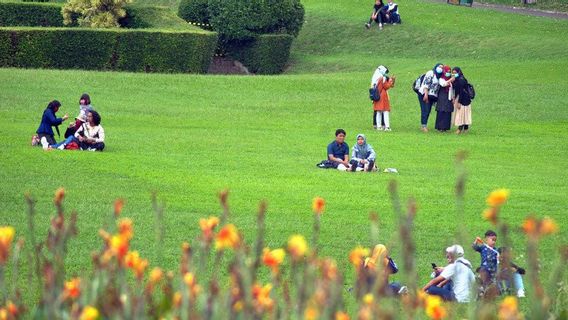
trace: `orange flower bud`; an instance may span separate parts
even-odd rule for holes
[[[522,319],[518,309],[518,303],[516,298],[512,296],[507,296],[502,302],[499,307],[498,315],[498,319],[505,319],[509,320]]]
[[[81,279],[79,278],[74,278],[69,281],[65,282],[64,287],[64,297],[68,297],[72,299],[77,299],[80,295],[81,292],[80,287]]]
[[[124,218],[119,220],[118,225],[118,231],[121,236],[129,240],[132,239],[133,235],[133,223],[131,219],[127,218]]]
[[[364,257],[368,256],[370,252],[369,249],[361,247],[362,246],[358,246],[350,252],[349,259],[352,264],[357,268],[358,268],[362,265],[364,261]]]
[[[350,318],[348,314],[342,311],[337,311],[335,315],[335,320],[350,320]]]
[[[273,272],[278,272],[278,268],[279,266],[283,261],[285,257],[285,251],[282,249],[277,249],[270,251],[270,249],[266,247],[263,251],[263,255],[262,260],[265,265],[271,268]]]
[[[235,249],[240,243],[240,237],[237,228],[232,224],[228,224],[221,229],[217,235],[216,240],[215,246],[217,250],[222,250],[228,248]]]
[[[544,218],[543,218],[540,224],[539,233],[542,235],[547,235],[552,234],[558,232],[558,226],[555,221],[550,218],[546,217]]]
[[[425,308],[427,316],[432,319],[436,320],[443,319],[447,317],[447,312],[446,308],[442,305],[442,301],[441,297],[433,295],[427,295],[426,298]]]
[[[8,227],[0,227],[0,265],[4,265],[6,262],[9,256],[13,239],[15,233],[15,229],[10,226],[6,226]]]
[[[110,240],[110,248],[113,254],[118,257],[119,260],[123,260],[121,259],[127,254],[129,247],[129,240],[121,235],[113,235]]]
[[[497,189],[490,193],[490,194],[486,200],[488,205],[492,207],[495,207],[503,205],[507,200],[511,192],[507,189]]]
[[[527,217],[523,223],[522,228],[524,233],[528,235],[536,236],[538,232],[537,223],[536,219],[534,217],[530,216],[531,217]]]
[[[114,203],[114,213],[117,218],[121,213],[124,205],[124,200],[120,198],[118,199],[116,199]]]
[[[163,276],[163,271],[159,268],[157,267],[153,269],[150,274],[150,283],[155,284],[162,280]]]
[[[61,205],[61,204],[63,200],[65,195],[65,191],[63,187],[61,187],[57,189],[54,196],[54,203],[57,205]]]
[[[484,219],[490,222],[495,225],[497,224],[498,217],[497,212],[498,214],[498,210],[494,207],[492,207],[484,210],[482,215]]]
[[[202,231],[203,237],[207,242],[210,242],[213,238],[214,234],[213,232],[216,227],[219,223],[219,218],[213,216],[206,219],[200,219],[199,224]]]
[[[324,199],[320,197],[316,197],[315,199],[314,197],[312,204],[312,208],[314,213],[320,215],[323,213],[325,205],[325,201]]]

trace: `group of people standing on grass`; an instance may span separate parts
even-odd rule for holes
[[[59,126],[69,118],[68,113],[59,119],[56,114],[62,106],[58,100],[54,100],[49,103],[43,113],[41,121],[36,133],[32,138],[32,145],[40,145],[45,150],[56,149],[63,150],[67,149],[74,150],[103,151],[105,147],[105,133],[101,123],[101,115],[92,107],[90,96],[84,92],[79,99],[79,113],[74,122],[71,122],[67,128],[64,135],[65,139],[57,143],[53,130],[54,127],[60,137]]]
[[[472,301],[476,297],[492,298],[500,294],[514,294],[518,297],[525,297],[524,284],[521,276],[526,273],[524,269],[511,262],[511,249],[503,247],[499,249],[495,248],[497,237],[495,231],[489,230],[485,233],[485,241],[477,236],[472,245],[473,250],[479,253],[481,258],[480,267],[474,269],[472,263],[464,257],[465,251],[461,245],[455,244],[446,248],[445,255],[448,264],[442,268],[432,263],[433,271],[431,275],[431,280],[421,289],[428,294],[439,296],[447,301],[455,301],[461,303],[466,303]],[[382,292],[389,295],[403,294],[407,292],[407,288],[396,282],[389,282],[389,275],[397,273],[398,269],[393,259],[389,256],[387,248],[380,243],[373,250],[372,255],[364,260],[363,270],[369,275],[367,281],[370,287],[379,275],[375,271],[382,271],[382,282],[386,290]]]
[[[467,133],[472,122],[471,103],[471,95],[467,92],[468,82],[460,67],[451,67],[438,62],[433,68],[417,79],[414,89],[417,94],[421,110],[421,129],[424,133],[429,131],[427,127],[430,114],[434,106],[436,111],[435,129],[440,132],[446,132],[450,130],[452,125],[452,113],[454,116],[454,123],[457,128],[456,134]]]

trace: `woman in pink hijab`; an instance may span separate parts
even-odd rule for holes
[[[454,95],[453,89],[452,85],[455,79],[452,75],[450,66],[443,66],[443,71],[442,75],[439,80],[440,88],[438,92],[438,99],[436,108],[437,114],[435,125],[435,129],[441,132],[445,132],[451,129],[451,116],[454,109],[453,103]]]

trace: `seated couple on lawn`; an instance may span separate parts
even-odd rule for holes
[[[59,130],[58,126],[68,119],[67,113],[61,118],[57,118],[56,114],[61,106],[60,102],[56,100],[50,102],[44,112],[36,136],[32,137],[32,145],[36,145],[41,144],[44,150],[53,149],[57,149],[61,150],[68,149],[77,149],[93,151],[102,151],[104,148],[105,133],[103,128],[100,124],[101,120],[99,113],[94,110],[90,104],[90,98],[87,94],[83,94],[80,99],[80,111],[74,122],[70,124],[65,133],[65,140],[61,142],[57,143],[55,139],[52,127],[55,127],[59,135]]]
[[[336,138],[328,145],[327,150],[328,158],[317,165],[319,168],[334,168],[343,171],[376,171],[377,169],[375,165],[376,154],[372,146],[366,143],[366,137],[362,134],[357,134],[357,141],[352,150],[351,161],[349,161],[349,147],[345,141],[346,132],[342,129],[337,129],[335,133]]]

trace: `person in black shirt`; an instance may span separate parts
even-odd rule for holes
[[[371,16],[369,20],[365,25],[368,30],[371,26],[371,23],[374,21],[379,24],[379,28],[382,29],[383,27],[383,22],[386,19],[384,9],[383,11],[384,5],[384,4],[382,0],[375,0],[375,2]]]

